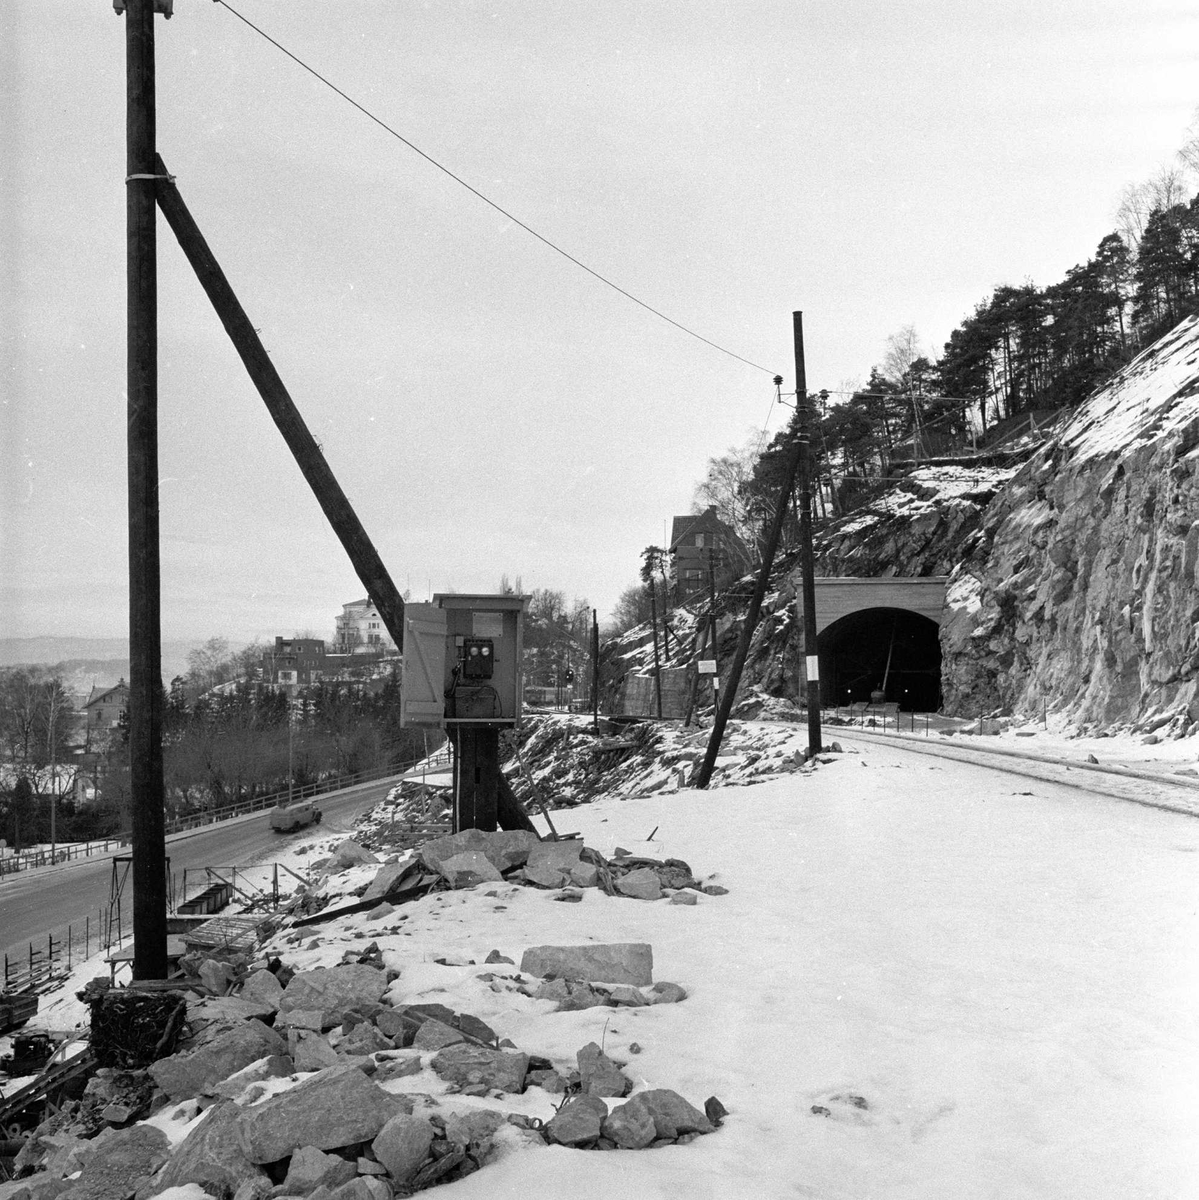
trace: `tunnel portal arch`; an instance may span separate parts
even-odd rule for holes
[[[938,623],[927,616],[903,608],[879,607],[854,610],[827,625],[818,635],[818,647],[822,706],[833,707],[871,700],[872,693],[882,689],[886,701],[897,702],[902,711],[936,712],[941,708],[941,655]]]

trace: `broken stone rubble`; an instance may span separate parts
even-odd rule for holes
[[[501,1128],[514,1127],[525,1136],[589,1148],[632,1148],[645,1135],[647,1118],[641,1108],[604,1104],[626,1095],[633,1084],[595,1042],[578,1051],[578,1070],[557,1071],[549,1061],[525,1054],[477,1019],[434,1004],[391,1006],[384,997],[396,971],[384,971],[383,957],[374,942],[363,951],[347,951],[340,966],[293,973],[278,962],[199,960],[194,975],[209,996],[188,1006],[200,1036],[182,1051],[153,1065],[164,1101],[200,1097],[193,1110],[207,1112],[148,1187],[141,1183],[138,1200],[146,1200],[169,1187],[196,1182],[220,1200],[269,1200],[270,1196],[308,1196],[310,1200],[391,1200],[393,1187],[405,1192],[470,1173],[485,1161]],[[652,984],[652,949],[643,943],[620,946],[532,947],[520,968],[533,975],[527,956],[541,951],[578,978],[552,978],[528,987],[564,988],[566,1002],[644,1007],[685,997],[677,984]],[[699,886],[685,863],[626,857],[614,867],[581,843],[542,843],[524,834],[491,847],[492,836],[472,831],[465,841],[490,848],[508,872],[527,872],[535,846],[563,847],[535,861],[567,867],[561,878],[617,894],[622,880],[630,891]],[[526,1118],[489,1111],[439,1115],[431,1097],[414,1116],[412,1100],[382,1091],[378,1082],[420,1072],[423,1066],[447,1081],[449,1092],[480,1096],[521,1092],[531,1085],[567,1095],[570,1120],[586,1118],[587,1138],[555,1139]],[[403,1166],[393,1154],[394,1171],[373,1146],[386,1125],[407,1125],[413,1147]],[[41,1161],[79,1162],[75,1138],[54,1147],[43,1137]],[[313,1070],[311,1078],[261,1100],[269,1080]],[[457,848],[457,855],[475,855],[495,867],[483,850]],[[650,1145],[672,1140],[655,1125]],[[639,1128],[618,1138],[603,1130],[611,1117],[614,1131]],[[51,1189],[27,1200],[56,1200]],[[699,1130],[677,1127],[673,1140]],[[493,950],[489,962],[513,962]]]

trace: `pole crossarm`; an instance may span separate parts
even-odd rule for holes
[[[217,313],[275,423],[281,433],[397,647],[403,648],[404,603],[384,564],[298,410],[225,275],[184,202],[161,157],[155,155],[157,203]]]

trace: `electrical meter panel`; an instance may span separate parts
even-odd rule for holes
[[[462,677],[468,680],[491,679],[493,675],[494,655],[494,643],[493,639],[471,638],[464,638],[462,650]]]
[[[405,606],[404,666],[401,723],[407,725],[441,725],[511,726],[519,719],[522,694],[521,659],[523,647],[523,616],[529,597],[515,595],[435,594],[433,604]]]

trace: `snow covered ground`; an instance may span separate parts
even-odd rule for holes
[[[436,1193],[450,1200],[539,1196],[634,1196],[651,1200],[751,1200],[806,1196],[832,1200],[1174,1200],[1199,1194],[1199,821],[954,762],[922,758],[830,729],[848,752],[810,772],[703,791],[667,790],[636,798],[611,798],[553,815],[560,830],[580,832],[595,849],[684,858],[697,876],[730,889],[690,907],[609,897],[592,888],[580,904],[560,904],[547,892],[504,884],[430,895],[373,924],[358,915],[315,927],[316,949],[285,948],[296,966],[331,965],[367,934],[401,973],[390,995],[395,1002],[438,1001],[479,1016],[522,1048],[567,1065],[586,1041],[602,1042],[640,1086],[673,1088],[696,1105],[715,1094],[731,1112],[722,1129],[687,1145],[635,1153],[525,1148]],[[680,1004],[564,1013],[478,977],[516,969],[482,965],[492,948],[518,961],[528,945],[593,941],[651,942],[655,979],[681,983],[690,995]],[[43,1002],[43,1023],[64,1029],[82,1015],[70,990],[56,1004]],[[499,1106],[548,1118],[555,1098],[533,1089]],[[439,1083],[429,1071],[388,1085],[436,1092]],[[314,838],[295,836],[296,861],[311,861]],[[1128,738],[1127,753],[1163,753],[1185,742],[1144,748]],[[1062,737],[1062,753],[1084,756],[1090,747]],[[1118,749],[1112,739],[1097,739],[1097,757]],[[1055,735],[1020,740],[1046,750]],[[801,726],[790,733],[797,749],[808,740]],[[459,1105],[495,1103],[455,1096]]]

